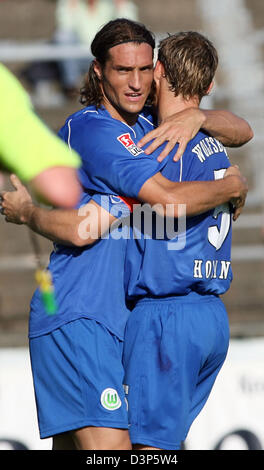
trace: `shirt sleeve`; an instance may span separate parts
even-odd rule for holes
[[[128,217],[131,213],[133,210],[133,205],[128,201],[124,198],[114,195],[110,195],[95,193],[92,197],[92,198],[96,203],[102,207],[112,215],[117,218],[120,219],[124,217]]]
[[[138,204],[138,201],[128,198],[124,198],[114,195],[109,195],[101,193],[95,193],[89,190],[87,190],[82,192],[80,199],[76,206],[76,210],[83,206],[84,206],[91,201],[95,201],[98,205],[102,207],[112,215],[117,218],[121,218],[129,216],[133,210],[133,204]]]
[[[26,182],[30,180],[47,168],[58,166],[66,166],[76,168],[80,167],[80,159],[78,155],[75,151],[70,151],[64,143],[36,116],[32,108],[30,100],[26,92],[15,77],[5,67],[0,64],[0,97],[1,101],[0,124],[0,163],[7,169],[17,174],[19,178]]]
[[[116,195],[121,197],[126,196],[136,199],[141,188],[147,180],[160,171],[161,165],[156,158],[146,155],[143,150],[139,149],[136,145],[132,130],[124,128],[122,124],[115,120],[98,120],[94,119],[88,126],[78,122],[67,125],[61,133],[64,139],[69,141],[69,131],[70,133],[70,144],[80,155],[82,159],[82,166],[79,172],[79,176],[83,187],[101,193]],[[68,136],[65,129],[68,129]]]

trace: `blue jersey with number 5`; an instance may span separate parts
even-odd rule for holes
[[[166,224],[163,223],[164,219],[153,214],[151,230],[147,227],[145,215],[139,228],[136,222],[134,230],[136,237],[130,239],[127,248],[126,273],[126,286],[128,298],[137,298],[148,295],[155,296],[186,295],[191,291],[195,291],[201,294],[222,294],[227,291],[232,280],[231,259],[231,209],[229,204],[224,204],[201,215],[177,220],[166,218]],[[183,156],[179,162],[174,162],[172,158],[176,151],[171,153],[162,172],[165,177],[173,181],[210,180],[222,178],[230,163],[225,149],[222,144],[212,137],[203,132],[199,132],[189,143]]]

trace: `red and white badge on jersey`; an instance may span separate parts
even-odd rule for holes
[[[130,133],[126,133],[121,135],[116,139],[135,157],[142,153],[144,153],[142,149],[136,146],[136,145],[133,141],[130,135]]]

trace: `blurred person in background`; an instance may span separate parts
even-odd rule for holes
[[[55,43],[63,45],[79,45],[89,47],[97,31],[107,22],[118,17],[124,17],[134,20],[138,20],[138,13],[133,1],[129,0],[57,0],[56,11],[56,22]],[[71,95],[79,86],[80,78],[86,73],[93,58],[91,52],[89,57],[82,59],[78,59],[70,58],[59,62],[59,67],[62,87],[66,95]]]
[[[125,17],[136,21],[138,17],[138,12],[137,8],[132,0],[48,0],[55,4],[55,31],[48,43],[62,47],[87,47],[87,54],[83,57],[70,57],[56,60],[46,61],[35,61],[25,67],[20,76],[29,83],[32,89],[32,99],[35,106],[42,108],[57,108],[63,105],[66,99],[71,99],[78,95],[78,91],[84,74],[86,73],[93,58],[90,50],[90,46],[94,36],[101,27],[109,21],[118,17]]]
[[[66,145],[54,134],[44,124],[34,113],[29,97],[16,78],[4,65],[0,63],[0,98],[1,102],[0,119],[0,171],[15,172],[23,182],[30,184],[36,195],[53,206],[72,207],[79,201],[81,190],[77,175],[77,170],[80,165],[80,159],[76,151],[70,151]],[[0,172],[0,190],[4,179]]]

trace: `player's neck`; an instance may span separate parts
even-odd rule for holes
[[[166,118],[170,117],[174,114],[182,111],[186,109],[195,107],[199,107],[199,100],[195,97],[186,100],[180,95],[176,97],[174,95],[171,91],[170,93],[166,93],[160,97],[158,105],[158,119],[159,123]]]
[[[120,109],[112,107],[106,106],[106,108],[110,114],[112,118],[126,123],[128,126],[132,126],[136,124],[138,116],[138,113],[130,113]]]
[[[132,126],[137,122],[138,114],[138,109],[137,112],[129,112],[121,108],[116,105],[113,105],[109,100],[105,99],[104,99],[103,103],[102,103],[113,119],[115,119],[126,123],[127,125]]]

